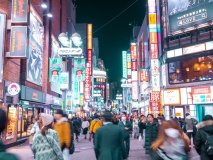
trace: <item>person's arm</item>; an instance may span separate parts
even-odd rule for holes
[[[99,142],[100,144],[100,134],[98,130],[96,132],[95,138],[95,142],[94,147],[96,159],[98,159],[99,155],[99,150],[100,146]]]
[[[69,148],[70,147],[71,137],[70,124],[68,122],[64,122],[64,133],[63,137],[64,135],[64,139],[66,147],[67,148]]]

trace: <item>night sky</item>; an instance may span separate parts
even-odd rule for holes
[[[119,82],[122,77],[122,50],[129,50],[130,42],[132,34],[132,27],[128,24],[135,21],[135,24],[141,26],[144,17],[145,11],[145,6],[146,0],[76,0],[77,5],[76,16],[76,23],[93,23],[93,37],[97,37],[99,40],[99,56],[104,62],[105,66],[108,70],[109,82],[115,81]],[[100,28],[123,11],[128,7],[136,1],[136,3],[118,17],[101,29]]]

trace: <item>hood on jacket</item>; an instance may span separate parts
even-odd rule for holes
[[[67,122],[69,120],[65,117],[62,117],[61,119],[56,122],[58,123]]]
[[[191,119],[192,118],[191,115],[189,115],[185,117],[187,118],[185,119]]]
[[[94,121],[96,121],[96,122],[100,120],[97,118],[95,118]]]
[[[204,121],[198,124],[197,127],[198,129],[202,129],[204,131],[209,133],[213,133],[213,120],[207,120],[209,121]]]

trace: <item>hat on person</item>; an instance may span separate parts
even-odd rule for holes
[[[41,115],[43,126],[47,126],[52,123],[54,119],[52,115],[47,114],[43,113],[41,113]]]
[[[64,114],[62,110],[61,109],[57,109],[56,113],[54,114],[58,114],[63,115]]]

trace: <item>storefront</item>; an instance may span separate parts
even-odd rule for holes
[[[50,111],[50,106],[45,104],[46,102],[46,94],[43,92],[30,88],[25,86],[21,86],[21,99],[19,103],[20,105],[17,107],[18,111],[17,110],[18,115],[17,122],[17,138],[22,138],[30,135],[29,134],[27,131],[27,130],[29,126],[32,122],[32,117],[35,117],[37,120],[40,113],[46,113],[49,109]]]
[[[52,95],[48,94],[46,94],[46,103],[49,107],[49,108],[45,110],[45,113],[49,114],[54,115],[54,113],[55,113],[57,109],[62,109],[62,98],[56,97]]]

